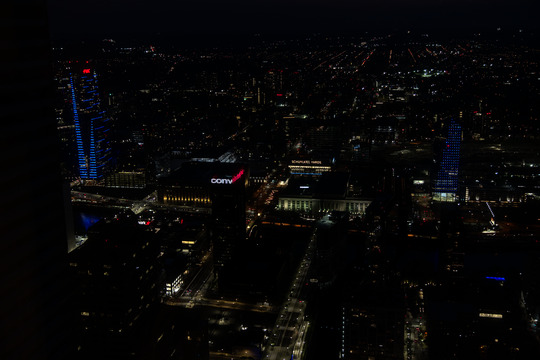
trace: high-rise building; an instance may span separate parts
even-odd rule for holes
[[[457,198],[456,196],[458,189],[459,157],[461,137],[461,126],[456,120],[451,119],[448,128],[448,134],[446,138],[435,146],[435,172],[432,185],[432,190],[433,200],[444,202],[455,202]]]
[[[219,274],[230,261],[235,250],[246,238],[246,189],[249,177],[249,168],[243,164],[235,163],[203,162],[187,162],[169,176],[160,179],[158,189],[158,200],[166,204],[175,204],[183,206],[196,207],[200,209],[211,207],[211,241],[213,250],[214,270],[219,279]]]
[[[112,153],[109,142],[110,120],[101,106],[97,74],[93,66],[88,61],[83,63],[71,63],[68,88],[68,94],[71,104],[71,109],[75,131],[76,146],[78,169],[78,176],[82,179],[98,180],[103,178],[111,168],[112,162]]]
[[[344,231],[348,220],[348,215],[346,212],[332,211],[331,213],[324,216],[319,220],[315,224],[314,236],[316,247],[312,265],[312,279],[316,279],[317,286],[321,289],[327,289],[332,285],[343,268],[344,261],[345,237],[346,231]]]
[[[210,196],[212,204],[212,217],[211,221],[212,225],[212,241],[215,271],[218,274],[230,261],[235,250],[245,239],[246,229],[246,200],[245,189],[248,183],[249,173],[247,168],[239,164],[222,164],[221,168],[215,168],[212,173],[211,177],[206,180],[211,183],[210,190]]]
[[[72,329],[68,294],[69,290],[66,231],[64,215],[62,180],[60,170],[58,137],[53,106],[54,88],[47,21],[47,8],[45,0],[5,0],[0,3],[0,21],[2,44],[2,54],[0,58],[2,85],[0,89],[0,120],[2,124],[0,135],[0,254],[0,359],[73,359],[70,337]]]
[[[77,342],[78,358],[84,359],[91,358],[111,359],[128,358],[131,353],[139,354],[149,338],[143,329],[151,322],[151,314],[160,302],[160,293],[163,288],[162,273],[158,262],[159,248],[152,229],[138,224],[136,216],[129,211],[103,220],[89,228],[88,240],[69,254],[70,267],[76,281],[74,303],[77,310],[79,329]]]

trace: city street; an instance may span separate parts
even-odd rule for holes
[[[310,323],[305,320],[305,316],[306,303],[299,298],[303,287],[305,283],[315,248],[315,238],[313,235],[304,256],[300,264],[295,277],[289,289],[287,299],[280,309],[277,319],[264,352],[264,358],[275,360],[289,360],[292,354],[295,359],[301,359],[304,353],[305,339],[306,333]]]
[[[425,336],[427,333],[427,329],[424,311],[424,295],[422,289],[418,289],[416,295],[418,300],[415,306],[415,309],[410,309],[406,314],[406,320],[404,324],[404,359],[409,360],[423,360],[427,359],[427,346],[424,340]],[[417,316],[413,316],[413,312],[418,315]],[[411,291],[415,291],[417,289],[411,289]]]

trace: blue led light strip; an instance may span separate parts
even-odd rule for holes
[[[98,177],[97,174],[96,153],[95,141],[94,126],[94,122],[95,121],[91,120],[90,125],[90,150],[89,154],[90,172],[90,178],[95,179]]]
[[[79,176],[84,179],[88,179],[88,170],[86,164],[86,158],[84,150],[82,135],[77,106],[77,104],[74,87],[73,76],[71,75],[70,77],[71,91],[73,111],[74,122],[75,126],[76,137],[77,149],[78,162],[79,166]]]

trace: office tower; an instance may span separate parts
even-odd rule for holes
[[[219,274],[230,261],[235,250],[245,240],[246,234],[246,201],[245,190],[249,176],[248,171],[244,166],[237,164],[220,164],[221,166],[213,169],[211,177],[207,180],[210,184],[210,195],[212,206],[212,214],[211,218],[212,224],[212,241],[214,261],[214,270],[218,275],[218,286],[223,288],[223,278],[219,279]]]
[[[233,252],[246,239],[246,189],[249,177],[249,168],[241,164],[235,163],[203,162],[187,162],[167,177],[160,178],[158,188],[158,200],[166,204],[174,204],[199,208],[199,210],[211,207],[211,240],[213,252],[214,271],[220,282],[224,278],[219,276],[225,266],[230,262]]]
[[[109,119],[101,106],[97,74],[93,66],[88,61],[80,63],[76,62],[70,64],[68,91],[75,130],[78,170],[78,175],[81,179],[96,180],[102,179],[111,169],[112,163],[110,144],[110,134]]]
[[[339,158],[339,155],[343,146],[345,137],[344,128],[337,126],[322,126],[313,128],[308,131],[306,142],[309,149],[312,150],[311,155],[319,159],[324,159],[333,163]]]
[[[331,213],[324,216],[319,220],[315,224],[314,236],[315,240],[315,255],[313,259],[312,270],[312,275],[316,280],[317,286],[321,289],[328,289],[335,281],[339,273],[343,270],[345,252],[345,240],[346,234],[345,227],[348,220],[348,216],[346,212],[332,211]]]
[[[71,359],[69,340],[70,327],[67,294],[67,246],[64,216],[62,185],[58,153],[59,147],[53,106],[54,86],[50,59],[46,2],[42,0],[7,0],[0,3],[0,22],[2,42],[2,55],[0,59],[0,70],[2,81],[0,89],[0,119],[2,126],[0,133],[0,189],[0,320],[0,359]]]
[[[73,125],[70,113],[69,104],[66,104],[64,100],[58,99],[59,104],[55,105],[57,117],[57,125],[58,135],[60,139],[61,167],[63,177],[70,180],[78,176],[77,153],[75,143],[76,143],[75,134],[75,126]],[[65,109],[61,106],[67,107]]]
[[[461,126],[456,120],[451,119],[448,128],[448,134],[446,138],[435,144],[435,172],[432,185],[432,190],[433,200],[443,202],[455,202],[457,199],[459,163],[459,157],[461,134]]]
[[[92,358],[111,359],[124,358],[133,353],[138,355],[149,339],[144,329],[153,323],[150,315],[160,302],[160,293],[163,288],[162,273],[158,263],[159,247],[152,229],[138,224],[136,217],[130,210],[113,218],[101,220],[89,229],[88,240],[69,254],[70,267],[76,280],[76,294],[74,304],[76,308],[79,321],[78,358]]]

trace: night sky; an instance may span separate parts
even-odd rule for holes
[[[51,30],[53,38],[88,36],[107,37],[160,34],[175,35],[204,34],[294,34],[315,32],[332,33],[358,33],[368,31],[416,30],[423,31],[439,30],[445,32],[488,29],[500,27],[505,29],[522,27],[529,29],[538,27],[536,19],[538,1],[532,0],[386,0],[369,1],[361,0],[231,0],[76,0],[49,0]]]

